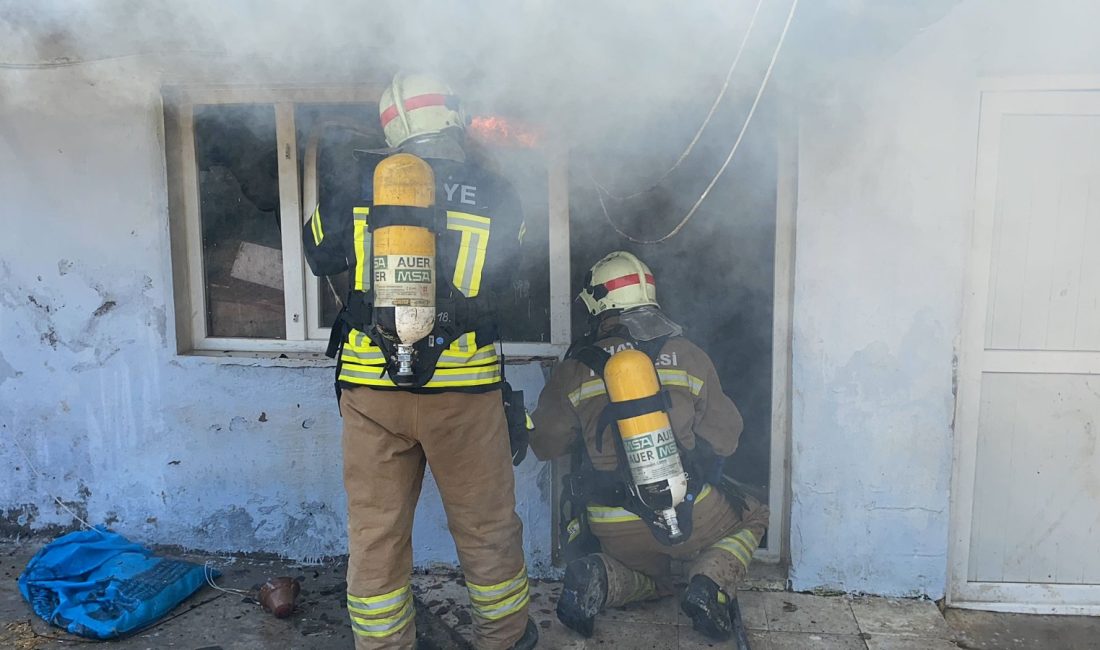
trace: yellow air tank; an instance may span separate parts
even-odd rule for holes
[[[435,254],[436,250],[435,234],[428,228],[412,225],[390,225],[373,230],[373,302],[377,320],[398,342],[397,360],[399,377],[412,377],[412,346],[430,334],[434,327],[436,312]],[[435,184],[433,171],[425,161],[411,154],[399,153],[384,159],[375,169],[373,180],[374,206],[400,206],[429,209],[435,202]]]
[[[683,469],[675,437],[667,414],[662,409],[617,421],[634,485],[636,496],[664,520],[671,541],[677,541],[681,536],[675,509],[683,500],[687,491],[687,477]],[[646,398],[658,394],[660,385],[653,363],[646,354],[637,350],[628,349],[616,353],[608,360],[603,373],[610,401],[614,403]]]

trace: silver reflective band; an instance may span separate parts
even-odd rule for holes
[[[493,607],[489,607],[473,603],[475,613],[483,618],[490,620],[497,620],[521,611],[529,602],[529,590],[525,586],[522,591],[514,596],[505,600]]]
[[[467,581],[467,586],[472,600],[489,601],[515,590],[522,585],[526,585],[528,580],[526,568],[525,565],[519,573],[512,579],[494,585],[482,586]]]

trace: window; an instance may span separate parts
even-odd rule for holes
[[[357,150],[385,147],[376,115],[380,86],[287,88],[178,87],[165,89],[165,121],[178,347],[181,352],[266,355],[319,354],[325,350],[331,324],[347,291],[347,274],[319,279],[311,274],[302,254],[301,227],[316,204],[320,187],[332,182],[359,184],[352,161]],[[514,356],[558,356],[569,343],[568,193],[564,151],[548,149],[539,140],[510,137],[506,124],[497,116],[476,118],[471,133],[473,153],[506,175],[522,198],[526,220],[524,265],[516,274],[511,294],[503,298],[505,353]]]

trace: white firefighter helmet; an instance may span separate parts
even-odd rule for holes
[[[595,264],[586,276],[584,286],[580,293],[580,297],[592,315],[598,315],[607,310],[627,310],[647,305],[657,306],[655,279],[649,268],[633,254],[623,251],[615,251],[606,256]]]
[[[387,144],[391,147],[397,147],[413,137],[440,133],[449,128],[465,129],[465,120],[457,97],[449,86],[436,78],[423,74],[413,74],[397,73],[379,101],[379,115]]]

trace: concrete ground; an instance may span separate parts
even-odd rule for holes
[[[783,593],[781,576],[768,566],[755,570],[740,598],[754,650],[939,650],[957,648],[988,650],[1031,648],[1079,650],[1100,648],[1100,619],[1069,617],[1038,617],[949,610],[946,621],[933,602]],[[128,650],[175,648],[191,650],[248,650],[269,648],[312,650],[351,648],[352,642],[344,604],[344,564],[302,565],[282,561],[204,556],[184,556],[196,562],[210,561],[224,572],[219,585],[247,590],[272,576],[287,575],[300,579],[302,587],[298,610],[289,619],[277,620],[249,599],[205,588],[179,607],[166,622],[132,638],[110,643],[109,647]],[[691,650],[734,646],[712,642],[694,632],[672,598],[606,612],[597,622],[595,637],[585,640],[562,626],[553,614],[560,583],[535,581],[532,586],[531,614],[541,629],[540,648],[568,650],[607,648]],[[30,650],[76,646],[84,641],[67,635],[36,618],[18,594],[16,580],[26,562],[42,542],[0,542],[0,649]],[[442,573],[414,576],[414,591],[432,615],[422,621],[423,627],[443,621],[461,636],[470,639],[472,623],[461,578]],[[424,644],[430,648],[463,648],[436,631]]]

